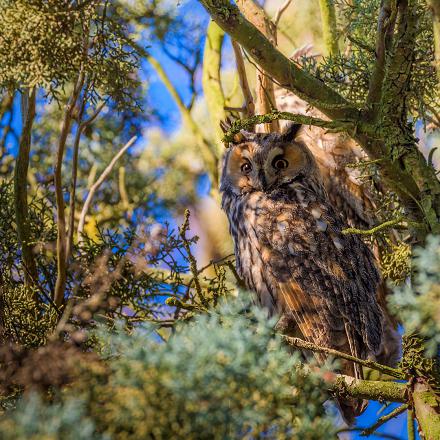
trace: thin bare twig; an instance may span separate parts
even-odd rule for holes
[[[263,8],[253,0],[237,0],[237,5],[245,17],[266,37],[275,48],[276,46],[276,27],[267,15]],[[256,111],[261,114],[267,113],[272,110],[275,99],[274,88],[272,80],[265,74],[257,70]],[[259,131],[266,132],[279,131],[279,122],[275,120],[256,128]]]
[[[292,0],[286,0],[280,7],[277,11],[273,19],[273,22],[275,26],[278,26],[280,20],[282,15],[286,10],[289,6],[291,4]]]
[[[90,117],[83,122],[82,119],[85,108],[86,101],[85,97],[81,106],[78,118],[79,122],[80,122],[75,136],[73,152],[71,185],[69,210],[68,233],[66,255],[66,264],[68,261],[71,254],[73,243],[74,227],[76,196],[77,170],[78,164],[79,144],[81,136],[87,126],[91,125],[103,108],[106,102],[101,103]]]
[[[251,90],[250,89],[246,73],[242,50],[238,43],[232,39],[232,44],[234,52],[240,85],[244,99],[244,103],[243,108],[245,109],[245,113],[246,117],[250,117],[254,115],[255,111],[255,106]]]
[[[396,417],[408,409],[408,404],[403,404],[397,408],[392,411],[388,414],[381,417],[371,426],[367,428],[364,428],[362,432],[361,431],[361,436],[369,436],[373,434],[376,430],[378,428],[390,420]]]
[[[94,195],[99,188],[111,172],[113,168],[122,155],[130,148],[137,139],[137,136],[135,136],[130,139],[114,157],[106,168],[102,173],[97,180],[91,187],[88,194],[80,215],[77,232],[79,242],[82,241],[82,237],[84,226],[86,216],[92,200]]]

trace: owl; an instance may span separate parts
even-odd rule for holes
[[[380,349],[383,338],[383,315],[376,296],[380,279],[374,255],[357,235],[343,235],[342,230],[347,227],[342,217],[334,208],[325,189],[320,171],[314,156],[299,135],[302,126],[293,124],[283,133],[260,134],[241,132],[241,139],[230,147],[225,154],[221,179],[222,207],[227,215],[235,248],[237,270],[249,290],[256,292],[256,302],[268,311],[269,316],[281,316],[280,325],[285,331],[319,345],[336,349],[363,359],[375,358]],[[366,407],[365,402],[344,398],[339,403],[344,418],[349,424]],[[348,361],[341,364],[342,373],[362,379],[362,369],[357,365]],[[325,361],[324,355],[317,355],[319,361]]]

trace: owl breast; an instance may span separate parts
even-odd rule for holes
[[[298,326],[303,337],[320,344],[352,352],[349,342],[351,338],[359,355],[363,357],[376,352],[380,343],[382,327],[381,321],[382,317],[375,298],[379,277],[372,254],[359,238],[342,234],[343,225],[341,220],[328,203],[324,195],[309,187],[294,184],[286,188],[277,189],[269,193],[256,191],[238,197],[231,194],[223,194],[223,206],[229,218],[231,233],[234,239],[238,271],[248,288],[255,292],[258,304],[267,309],[270,315],[285,315]]]

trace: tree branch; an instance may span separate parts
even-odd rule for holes
[[[279,52],[267,38],[241,14],[238,8],[226,0],[199,0],[222,29],[241,45],[261,67],[283,87],[302,97],[332,119],[356,119],[359,115],[358,110],[350,105],[343,97],[322,82],[301,69],[292,61]]]
[[[277,27],[280,21],[282,14],[286,11],[290,4],[291,4],[292,0],[285,0],[285,2],[280,6],[275,15],[273,19],[273,24],[274,22],[275,27]]]
[[[64,294],[66,283],[66,257],[67,243],[64,198],[62,183],[62,166],[67,138],[70,131],[73,113],[81,90],[83,86],[85,77],[82,70],[79,75],[72,94],[67,105],[64,113],[55,161],[54,170],[54,179],[57,213],[57,244],[56,248],[57,258],[57,276],[54,293],[54,301],[58,308],[63,305],[64,299]]]
[[[408,404],[403,404],[398,407],[392,411],[388,414],[381,417],[372,425],[370,427],[366,428],[361,432],[361,436],[368,436],[373,434],[376,430],[378,428],[390,420],[396,417],[401,414],[408,409]]]
[[[232,40],[232,44],[234,52],[236,63],[237,71],[239,79],[240,85],[244,99],[244,103],[245,115],[248,118],[253,116],[255,112],[255,106],[251,90],[249,86],[243,56],[242,49],[236,41]]]
[[[96,109],[94,113],[86,120],[82,121],[84,111],[86,102],[84,100],[81,106],[78,117],[79,123],[75,137],[73,150],[72,167],[71,187],[70,192],[69,211],[68,230],[68,234],[66,252],[66,265],[71,254],[73,244],[74,228],[76,197],[77,170],[78,166],[79,145],[82,134],[87,127],[93,123],[105,105],[105,102],[101,103]]]
[[[234,141],[234,136],[239,133],[243,129],[249,129],[255,125],[270,122],[274,120],[287,120],[295,122],[299,124],[316,126],[329,129],[329,130],[343,132],[349,132],[355,128],[354,123],[343,121],[329,121],[301,114],[294,114],[287,112],[272,111],[271,113],[260,115],[256,115],[250,118],[238,120],[234,121],[222,140],[226,143]]]
[[[379,107],[382,96],[382,90],[386,66],[386,57],[392,41],[392,36],[397,13],[396,0],[383,0],[379,13],[377,29],[376,47],[375,50],[376,62],[374,66],[370,81],[367,99],[367,106],[371,106],[371,118],[376,119],[379,115]]]
[[[237,5],[245,17],[270,41],[273,46],[276,46],[276,27],[270,19],[262,7],[261,7],[253,0],[237,0]],[[256,109],[257,113],[264,114],[269,112],[275,109],[276,101],[275,103],[274,83],[268,74],[264,71],[257,69],[256,92]],[[267,133],[279,131],[279,125],[277,120],[274,120],[269,123],[265,123],[261,131]]]
[[[77,232],[79,242],[83,240],[82,236],[85,222],[85,218],[87,214],[89,208],[94,195],[99,188],[111,172],[113,168],[122,155],[131,147],[138,137],[136,135],[129,140],[113,158],[109,164],[96,181],[91,187],[88,194],[80,215]]]
[[[403,383],[386,381],[375,381],[356,379],[350,376],[340,375],[333,375],[335,379],[331,379],[330,391],[340,396],[350,396],[354,398],[380,401],[381,402],[386,401],[391,402],[406,403],[407,399],[407,385]]]
[[[360,359],[348,354],[331,348],[323,347],[317,345],[310,342],[305,341],[299,338],[296,338],[283,335],[283,338],[291,345],[297,348],[308,350],[319,353],[323,353],[329,355],[339,358],[354,362],[365,367],[370,368],[393,377],[399,379],[405,379],[405,374],[399,370],[383,365],[373,361]]]
[[[18,153],[14,173],[14,191],[15,211],[17,231],[18,238],[22,248],[22,260],[25,270],[25,282],[28,287],[34,284],[33,280],[37,279],[37,272],[35,260],[31,244],[31,233],[28,212],[27,188],[32,128],[35,116],[36,92],[33,88],[29,94],[29,90],[23,91],[22,100],[22,114],[24,122],[19,144]]]
[[[182,99],[165,71],[159,62],[153,57],[140,45],[126,38],[126,42],[132,47],[150,63],[174,100],[181,114],[184,123],[190,130],[193,134],[200,149],[201,154],[213,183],[212,187],[216,189],[219,180],[218,169],[218,158],[216,152],[210,143],[205,138],[199,127],[193,118],[190,111],[185,105]]]

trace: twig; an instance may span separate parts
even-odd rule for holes
[[[57,261],[57,276],[54,293],[54,302],[59,307],[63,304],[64,298],[64,292],[66,284],[66,255],[67,245],[66,226],[64,198],[62,183],[62,166],[67,138],[70,131],[72,117],[79,95],[84,83],[85,76],[83,71],[81,70],[71,96],[65,110],[56,154],[54,169],[54,180],[57,216],[57,243],[56,247]]]
[[[192,254],[191,250],[190,245],[186,237],[186,232],[189,228],[189,223],[190,211],[187,209],[185,212],[185,216],[183,225],[179,229],[179,233],[183,242],[183,245],[188,255],[188,259],[190,264],[190,270],[193,276],[194,283],[197,294],[200,300],[204,306],[207,306],[206,298],[205,300],[202,289],[198,275],[200,274],[197,268],[197,263],[195,258]]]
[[[388,414],[381,417],[371,426],[367,428],[364,428],[362,432],[361,431],[361,436],[368,436],[373,434],[377,428],[378,428],[390,420],[396,417],[408,409],[408,404],[403,404],[397,408],[392,411]]]
[[[120,158],[133,144],[136,140],[138,136],[135,136],[130,139],[114,157],[106,168],[102,173],[97,180],[91,187],[88,194],[80,215],[77,232],[79,242],[82,241],[82,237],[84,226],[86,216],[92,200],[94,195],[99,188],[111,172],[116,163]]]
[[[369,235],[373,235],[380,231],[400,224],[404,222],[408,223],[408,227],[419,228],[424,228],[425,226],[421,224],[415,222],[411,222],[402,217],[387,221],[367,230],[363,230],[355,228],[348,228],[341,231],[345,235],[350,234]]]
[[[103,108],[106,102],[101,103],[96,109],[94,113],[86,120],[81,122],[85,107],[85,97],[79,113],[78,119],[80,122],[75,136],[73,152],[71,185],[69,210],[68,233],[66,255],[66,263],[68,262],[72,249],[73,243],[74,227],[76,196],[77,170],[80,138],[86,127],[92,124]]]
[[[401,440],[401,438],[393,435],[391,434],[377,432],[373,432],[372,435],[389,440]],[[359,427],[356,427],[352,428],[344,428],[337,431],[337,435],[338,434],[346,432],[361,432],[361,436],[364,429],[365,428]]]
[[[299,338],[296,338],[283,335],[283,338],[291,345],[298,348],[320,353],[324,353],[339,358],[345,359],[361,365],[378,371],[398,379],[405,379],[404,373],[399,370],[378,363],[373,361],[359,359],[359,358],[337,350],[325,347],[322,347],[310,342],[305,341]]]
[[[291,4],[292,0],[286,0],[280,7],[277,11],[273,19],[273,22],[275,26],[278,26],[280,20],[282,15],[289,6]]]
[[[232,39],[232,44],[234,52],[236,63],[237,71],[239,79],[240,85],[244,99],[244,104],[242,107],[246,109],[245,113],[246,117],[250,117],[254,115],[255,111],[255,106],[252,94],[249,85],[246,73],[242,50],[238,43]]]

